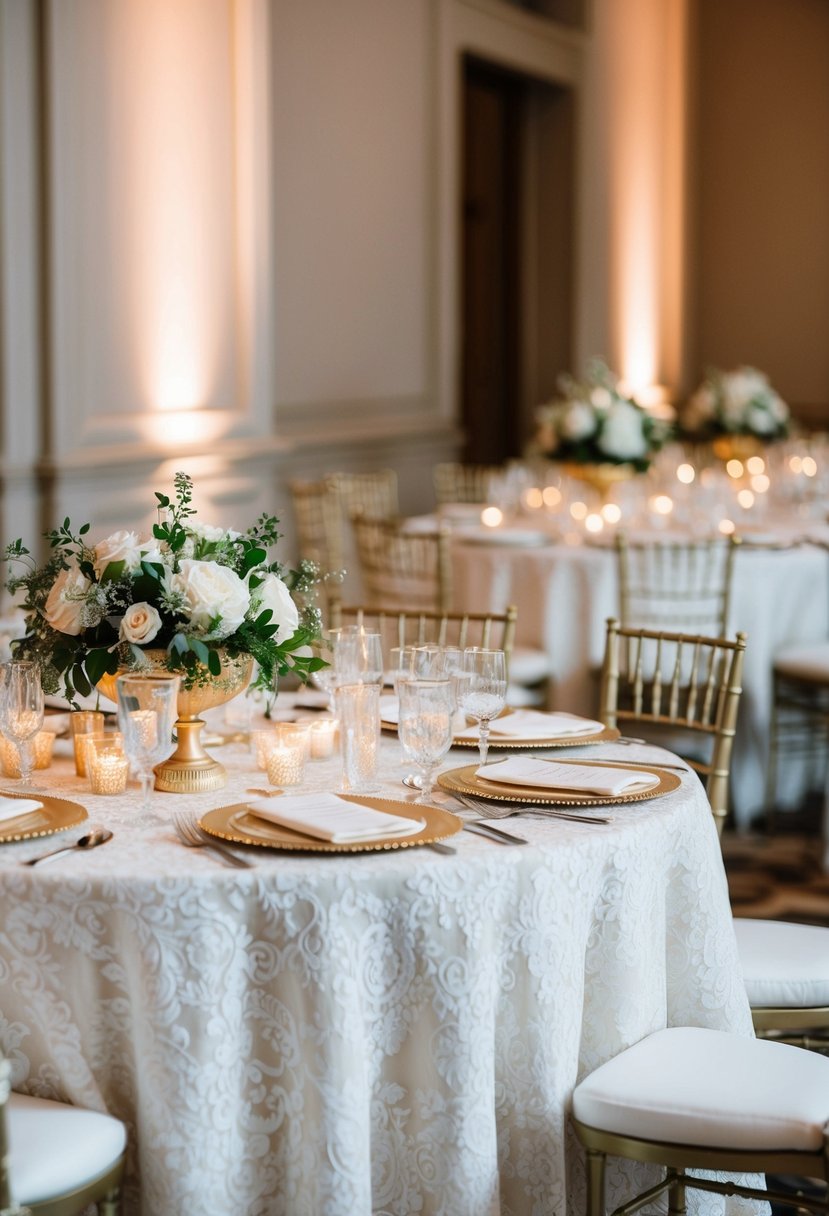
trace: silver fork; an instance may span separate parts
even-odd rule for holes
[[[176,832],[182,843],[189,847],[194,847],[206,849],[228,866],[239,868],[252,868],[252,863],[246,859],[237,856],[222,844],[204,832],[193,818],[181,812],[174,812],[173,821]]]
[[[576,822],[606,824],[613,822],[611,818],[595,815],[583,815],[546,806],[524,806],[514,807],[491,803],[475,797],[453,791],[452,796],[469,809],[477,811],[483,815],[485,819],[500,819],[530,814],[542,817],[570,820]]]

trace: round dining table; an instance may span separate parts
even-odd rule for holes
[[[155,793],[149,820],[141,817],[137,787],[120,796],[93,796],[66,756],[38,775],[45,793],[82,804],[90,820],[53,837],[0,844],[0,1048],[12,1063],[14,1089],[112,1113],[129,1127],[125,1216],[212,1212],[213,1216],[559,1216],[584,1210],[584,1165],[568,1124],[568,1103],[576,1081],[624,1048],[665,1025],[695,1025],[751,1035],[718,839],[697,775],[685,769],[671,793],[602,810],[607,824],[523,815],[500,822],[528,842],[507,845],[463,829],[449,839],[450,855],[424,846],[331,855],[239,846],[254,865],[245,871],[227,868],[205,850],[184,847],[173,830],[172,815],[244,803],[268,783],[245,746],[229,742],[217,752],[229,772],[225,788],[199,796]],[[92,822],[114,833],[108,844],[32,867],[20,864],[38,852],[81,836]],[[382,797],[407,800],[398,740],[387,735],[379,749]],[[657,749],[606,743],[567,754],[655,763],[676,759]],[[310,761],[302,791],[337,791],[342,767],[337,758]],[[617,1164],[610,1172],[611,1196],[619,1200],[649,1167]],[[442,767],[468,765],[476,754],[455,748]]]

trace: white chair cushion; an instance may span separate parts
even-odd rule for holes
[[[829,1058],[796,1047],[699,1028],[670,1028],[651,1035],[599,1068],[574,1090],[573,1110],[577,1119],[588,1126],[613,1133],[662,1142],[738,1150],[818,1151],[824,1144],[823,1130],[829,1116]]]
[[[750,1005],[754,1008],[772,1007],[789,1008],[829,1007],[829,928],[784,922],[735,918],[734,923],[743,975]]]
[[[774,661],[774,669],[777,674],[800,680],[822,684],[829,683],[829,642],[815,642],[810,644],[799,645],[785,648],[776,655]]]
[[[125,1149],[126,1133],[123,1123],[110,1116],[60,1103],[12,1093],[6,1106],[12,1195],[19,1204],[44,1202],[85,1185],[112,1167]]]
[[[543,651],[527,647],[517,646],[512,649],[509,662],[509,677],[511,682],[521,685],[530,685],[538,683],[548,677],[550,673],[550,663],[549,656]]]

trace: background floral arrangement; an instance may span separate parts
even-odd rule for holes
[[[221,671],[220,649],[232,658],[250,654],[257,664],[254,687],[273,691],[277,677],[293,670],[303,677],[325,665],[321,659],[298,653],[319,634],[319,611],[313,606],[300,611],[292,595],[310,590],[316,578],[316,566],[305,562],[288,575],[268,554],[279,538],[276,517],[264,515],[244,533],[196,523],[192,504],[192,481],[185,473],[175,475],[175,500],[156,492],[160,519],[145,541],[132,531],[119,531],[94,545],[87,544],[88,523],[74,535],[68,517],[60,528],[46,534],[54,553],[40,568],[19,539],[6,548],[5,557],[14,565],[23,565],[26,572],[11,576],[6,586],[13,594],[24,590],[25,636],[12,644],[14,657],[38,662],[45,693],[63,691],[73,704],[77,694],[87,695],[104,674],[152,667],[146,649],[167,649],[166,668],[181,675],[185,689],[207,682]]]
[[[664,421],[653,416],[620,391],[617,379],[601,360],[594,360],[588,365],[587,374],[581,382],[567,375],[559,379],[560,397],[539,407],[536,413],[538,428],[534,445],[544,456],[579,463],[630,463],[639,471],[646,471],[652,457],[668,437],[670,428]]]
[[[708,372],[704,381],[689,400],[681,416],[681,428],[690,435],[706,438],[724,434],[739,434],[752,435],[764,440],[770,440],[784,436],[788,432],[790,416],[788,407],[770,384],[766,375],[752,367],[741,367],[729,372],[713,369]]]

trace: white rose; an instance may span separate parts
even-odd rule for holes
[[[138,536],[132,531],[119,530],[94,546],[94,564],[97,575],[100,577],[110,563],[124,561],[126,572],[133,572],[139,568],[142,555],[142,548]]]
[[[609,389],[603,386],[599,386],[592,389],[590,393],[590,403],[597,409],[603,412],[607,410],[611,407],[613,401],[613,397]]]
[[[753,402],[747,409],[745,417],[745,424],[749,431],[757,435],[772,435],[777,429],[778,423],[773,416],[764,406]]]
[[[77,567],[73,566],[60,572],[48,595],[44,610],[45,619],[52,628],[63,633],[75,636],[81,633],[83,627],[81,618],[84,605],[84,598],[91,585],[90,581],[83,575]]]
[[[641,411],[635,406],[625,401],[617,401],[606,414],[603,426],[597,440],[597,445],[604,454],[615,459],[623,461],[640,459],[647,455],[648,447],[643,425],[644,420]]]
[[[183,593],[189,622],[206,637],[217,640],[227,637],[236,631],[243,622],[250,603],[250,594],[247,584],[232,570],[215,562],[186,559],[180,563],[180,571],[173,575],[171,582],[172,590]],[[217,627],[210,631],[210,622],[217,617],[221,618]]]
[[[568,405],[559,419],[558,429],[561,436],[568,441],[575,442],[589,437],[595,432],[597,424],[596,416],[591,406],[586,402],[577,400]]]
[[[273,573],[267,573],[262,582],[253,592],[254,615],[258,616],[260,612],[270,608],[272,615],[270,624],[278,626],[278,640],[283,641],[293,636],[299,625],[299,615],[298,610],[285,583]]]
[[[139,602],[130,606],[124,614],[119,629],[119,637],[124,641],[135,644],[142,645],[152,641],[156,636],[162,624],[161,618],[155,607],[145,602]]]

